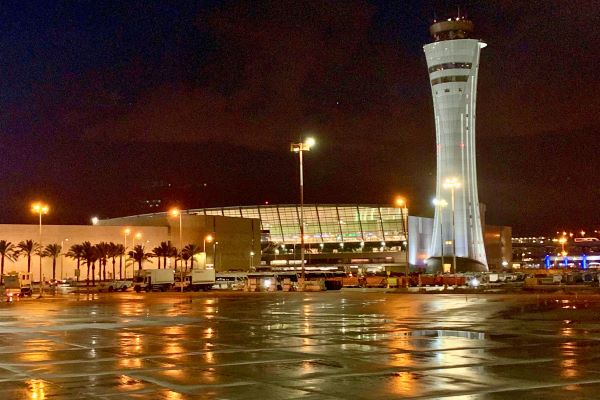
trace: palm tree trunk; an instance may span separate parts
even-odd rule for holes
[[[52,273],[52,277],[53,281],[55,281],[55,277],[56,263],[56,257],[53,257]]]
[[[2,254],[0,268],[0,285],[4,284],[3,283],[4,267],[4,265],[5,258],[4,254]]]
[[[86,287],[89,286],[90,270],[90,264],[89,259],[87,263],[87,268],[86,283]]]
[[[122,263],[123,257],[121,254],[120,258],[119,267],[119,276],[121,280],[123,279],[122,272]]]
[[[115,265],[116,261],[114,255],[112,258],[112,279],[115,280],[116,280],[116,274]]]
[[[95,262],[93,262],[92,265],[92,286],[95,286]]]
[[[163,268],[167,269],[166,268],[167,262],[167,255],[165,255],[168,253],[164,253],[166,254],[163,256]]]
[[[77,282],[79,282],[80,276],[80,259],[78,256],[77,261],[77,269],[78,271],[76,279],[77,279]]]
[[[32,255],[28,254],[28,265],[27,263],[28,268],[27,271],[29,275],[31,272],[31,256]]]

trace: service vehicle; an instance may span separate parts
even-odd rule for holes
[[[10,298],[10,297],[17,296],[22,297],[27,296],[31,296],[32,294],[31,274],[26,272],[11,272],[3,276],[4,285],[6,292],[6,296]]]
[[[139,293],[143,290],[147,292],[152,291],[159,291],[163,292],[169,290],[174,286],[175,280],[175,273],[173,269],[168,268],[164,269],[147,269],[139,271],[137,276],[135,277],[133,285],[134,290]]]
[[[184,290],[188,290],[197,291],[201,290],[205,291],[210,290],[216,281],[216,277],[215,270],[211,268],[203,269],[193,269],[186,274],[184,285]]]
[[[132,282],[124,280],[116,280],[112,281],[107,281],[98,283],[98,288],[99,292],[105,292],[125,291],[132,286]]]

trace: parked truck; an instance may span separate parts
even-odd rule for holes
[[[26,296],[32,296],[32,290],[31,277],[30,273],[24,272],[11,272],[3,276],[4,286],[6,290],[6,296],[8,297],[17,296],[21,297]]]
[[[177,281],[175,286],[177,290],[181,290],[181,285],[183,285],[183,291],[189,291],[210,290],[216,282],[216,277],[214,269],[201,269],[197,268],[187,272],[182,283],[178,280],[179,276],[176,276]]]
[[[165,269],[148,269],[139,271],[138,275],[134,280],[133,287],[135,291],[139,293],[143,290],[147,292],[152,291],[159,291],[163,292],[171,289],[174,284],[174,270],[169,268]]]

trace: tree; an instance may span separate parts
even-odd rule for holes
[[[4,284],[3,283],[4,268],[5,262],[5,258],[10,261],[14,261],[18,256],[17,247],[10,242],[5,240],[0,240],[0,254],[1,258],[0,269],[0,285]]]
[[[202,252],[199,246],[195,244],[191,243],[192,244],[187,244],[183,249],[184,257],[184,259],[187,254],[187,258],[191,260],[190,261],[191,265],[190,264],[190,269],[193,269],[194,260],[194,256]],[[187,269],[187,259],[186,260],[186,271]]]
[[[18,243],[17,248],[18,254],[25,254],[27,258],[27,272],[31,274],[31,259],[32,255],[36,253],[40,248],[40,244],[32,240],[26,240]],[[40,279],[41,282],[41,276]]]
[[[154,256],[153,255],[152,253],[146,253],[145,250],[144,246],[140,245],[136,245],[133,250],[129,251],[129,257],[133,259],[135,263],[136,262],[137,262],[139,266],[139,270],[143,269],[142,268],[142,263],[145,261],[151,262],[150,257]]]
[[[92,279],[94,282],[94,277],[96,256],[96,252],[95,247],[88,241],[82,242],[82,257],[87,267],[86,286],[89,286],[90,270],[90,266],[92,269]]]
[[[120,244],[116,244],[114,249],[116,258],[117,257],[119,257],[119,279],[123,279],[122,271],[123,263],[123,256],[125,255],[126,251],[124,245]],[[114,264],[114,258],[113,260],[113,266]]]
[[[48,244],[45,248],[42,253],[43,256],[52,258],[52,277],[53,281],[55,280],[56,270],[56,260],[61,254],[62,248],[60,244]]]
[[[118,245],[113,242],[109,242],[108,245],[107,257],[111,259],[112,259],[112,279],[115,280],[116,278],[116,272],[115,267],[116,261],[116,257],[119,257],[118,248],[117,250]]]
[[[159,246],[154,248],[153,251],[154,256],[158,258],[159,262],[158,263],[158,267],[160,270],[160,259],[162,256],[163,260],[163,268],[166,268],[167,264],[167,258],[171,256],[173,252],[174,247],[169,244],[171,243],[167,242],[163,242],[165,241],[161,242]]]
[[[105,242],[101,242],[95,245],[96,252],[96,256],[99,263],[99,280],[106,280],[106,267],[108,256],[109,248],[109,244]]]
[[[69,250],[66,254],[67,257],[71,258],[76,259],[77,263],[77,271],[79,271],[80,271],[80,262],[81,260],[84,256],[83,250],[83,246],[80,244],[75,244],[71,246]],[[80,273],[78,272],[77,275],[77,281],[79,281],[79,279]]]

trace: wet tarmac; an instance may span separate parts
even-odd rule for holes
[[[600,391],[600,297],[513,295],[404,294],[354,290],[337,292],[311,293],[213,293],[185,294],[173,293],[78,295],[0,303],[0,391],[2,399],[304,399],[391,399],[396,398],[501,399],[598,399]]]

